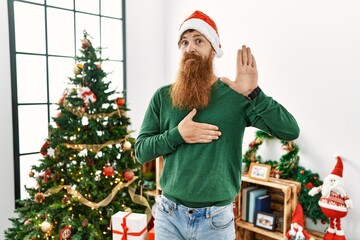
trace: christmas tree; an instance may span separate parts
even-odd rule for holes
[[[43,157],[39,160],[40,164],[31,168],[29,175],[37,181],[37,188],[26,188],[30,198],[22,200],[16,200],[19,206],[16,210],[18,217],[10,219],[13,226],[5,231],[5,239],[112,239],[111,226],[111,216],[119,211],[129,211],[149,214],[150,208],[148,203],[141,193],[143,175],[140,164],[135,159],[133,146],[135,141],[129,130],[130,120],[125,113],[129,110],[123,98],[116,90],[109,88],[110,82],[105,80],[108,73],[102,70],[102,62],[107,61],[97,56],[101,54],[101,48],[93,48],[89,36],[85,31],[79,56],[75,57],[74,76],[69,78],[70,87],[66,89],[58,104],[59,113],[53,119],[56,126],[49,126],[49,135],[40,151]]]

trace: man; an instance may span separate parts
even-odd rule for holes
[[[147,109],[135,146],[136,157],[142,164],[163,155],[165,162],[160,182],[163,194],[157,198],[157,208],[155,216],[155,239],[235,239],[235,233],[232,203],[239,191],[242,161],[242,143],[245,127],[253,126],[267,132],[280,139],[292,140],[298,137],[299,129],[295,119],[287,110],[270,97],[266,96],[258,86],[258,75],[254,57],[248,47],[242,46],[237,55],[237,72],[235,81],[217,77],[213,70],[214,57],[222,57],[222,52],[216,25],[210,17],[197,10],[180,25],[178,45],[182,55],[177,78],[173,84],[162,87],[156,91]]]

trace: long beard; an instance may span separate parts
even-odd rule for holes
[[[325,178],[324,183],[322,189],[322,196],[327,196],[329,195],[331,191],[336,193],[339,194],[344,194],[346,193],[344,183],[340,180],[338,180],[332,183],[326,179]]]
[[[199,109],[207,106],[210,100],[211,88],[212,81],[213,77],[213,60],[210,56],[206,59],[204,59],[200,56],[193,53],[185,53],[180,63],[179,69],[175,83],[172,86],[170,92],[172,100],[173,106],[177,108],[189,110],[195,108]]]

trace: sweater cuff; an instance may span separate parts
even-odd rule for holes
[[[180,133],[178,129],[178,127],[172,128],[174,129],[169,130],[168,135],[168,142],[171,148],[174,149],[179,145],[185,142]]]

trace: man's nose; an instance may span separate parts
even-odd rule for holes
[[[186,49],[186,52],[191,53],[191,52],[195,52],[195,48],[194,44],[190,43],[189,43]]]

